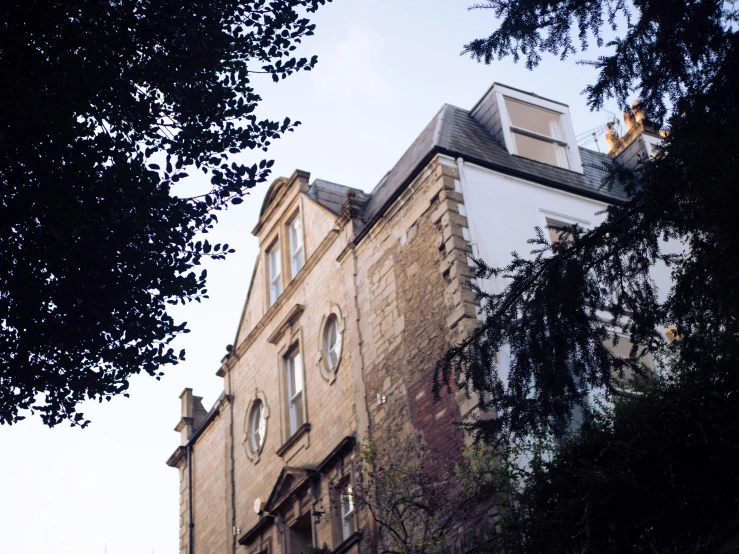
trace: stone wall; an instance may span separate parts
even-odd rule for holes
[[[297,181],[285,191],[280,207],[271,214],[272,221],[263,225],[268,235],[259,237],[262,244],[271,243],[275,234],[286,233],[280,222],[293,216],[297,208],[304,219],[306,262],[304,268],[287,283],[279,300],[248,330],[243,327],[235,348],[236,353],[223,366],[222,373],[230,384],[234,405],[235,423],[234,478],[236,493],[236,525],[242,535],[261,521],[253,508],[256,498],[268,500],[284,467],[314,468],[324,461],[345,437],[358,435],[364,398],[356,394],[358,372],[361,379],[354,296],[354,277],[352,256],[343,256],[352,229],[343,227],[339,217],[304,195],[304,183]],[[295,344],[299,347],[302,360],[305,420],[311,428],[292,437],[289,431],[284,356]],[[269,409],[265,442],[259,456],[248,453],[247,434],[249,405],[258,396]],[[342,339],[341,358],[336,372],[330,375],[322,365],[323,324],[332,313],[339,321]],[[240,546],[241,552],[261,547],[268,536],[272,537],[271,548],[280,553],[282,535],[269,527],[263,536],[246,547]],[[286,511],[285,521],[291,521],[289,513],[298,513],[305,509],[305,499],[299,495],[279,508]],[[257,307],[264,304],[265,287],[252,287],[249,303]],[[323,530],[317,529],[319,540],[333,545],[334,539]],[[327,489],[320,494],[312,492],[319,502],[322,496],[329,498]],[[257,271],[266,272],[265,263]]]
[[[314,542],[338,547],[342,537],[336,526],[336,487],[355,478],[353,440],[372,441],[389,455],[417,457],[424,449],[434,454],[426,460],[442,460],[447,464],[458,460],[465,443],[464,434],[453,426],[468,409],[455,395],[444,395],[440,402],[433,402],[431,390],[434,365],[452,343],[459,340],[477,323],[473,294],[463,285],[472,276],[466,255],[471,251],[455,160],[437,155],[361,241],[354,245],[356,214],[335,215],[304,195],[306,173],[281,180],[268,219],[257,227],[261,244],[270,244],[285,232],[284,224],[298,210],[312,223],[304,226],[307,263],[300,273],[286,281],[281,298],[268,307],[265,280],[266,265],[263,254],[257,266],[236,345],[217,373],[225,379],[225,396],[217,416],[210,418],[192,445],[195,554],[231,553],[234,528],[243,554],[282,554],[288,528],[309,513],[325,512],[312,528]],[[283,356],[296,344],[301,352],[306,429],[290,437]],[[339,318],[342,335],[341,362],[334,374],[322,368],[322,327],[330,313]],[[267,407],[267,426],[263,447],[256,453],[248,445],[248,410],[257,399]],[[182,475],[181,554],[187,553],[187,479],[186,456],[177,461]],[[373,551],[371,532],[365,542],[354,536],[341,552]],[[258,516],[253,507],[257,498],[267,501],[272,494],[275,514]],[[366,513],[357,515],[357,526],[369,530],[373,526]],[[233,489],[235,512],[230,508]]]
[[[357,247],[359,266],[359,300],[363,334],[367,339],[364,374],[369,399],[372,441],[390,457],[406,451],[412,459],[424,448],[432,453],[437,460],[456,461],[464,446],[464,435],[453,426],[462,413],[455,397],[444,394],[439,402],[433,402],[431,391],[434,366],[449,346],[459,339],[477,323],[473,293],[463,285],[472,275],[466,258],[471,249],[465,236],[466,218],[458,213],[462,197],[457,185],[458,173],[453,161],[437,155]]]
[[[231,549],[231,523],[229,517],[230,509],[230,485],[227,474],[228,458],[224,455],[228,440],[225,419],[219,414],[205,430],[194,444],[192,454],[192,476],[194,489],[193,500],[194,544],[196,554],[227,554]]]

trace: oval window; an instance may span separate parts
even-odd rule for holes
[[[252,451],[256,453],[260,452],[262,445],[263,447],[266,431],[266,420],[264,416],[264,409],[261,400],[256,400],[253,405],[250,417],[250,442]]]
[[[338,320],[335,314],[331,314],[325,326],[324,337],[326,353],[326,360],[327,368],[331,371],[335,370],[339,363],[341,354],[341,334],[338,328]]]

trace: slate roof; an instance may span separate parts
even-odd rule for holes
[[[319,179],[316,179],[309,187],[308,196],[310,197],[336,215],[340,215],[342,207],[345,201],[348,192],[353,191],[358,199],[366,201],[370,196],[361,190]]]
[[[504,145],[495,140],[486,129],[471,116],[469,111],[451,105],[445,104],[392,169],[373,190],[363,216],[365,222],[370,223],[382,213],[387,205],[394,200],[435,154],[441,153],[456,157],[463,157],[466,161],[541,184],[610,202],[624,201],[628,198],[623,189],[615,186],[610,190],[600,186],[606,173],[601,167],[610,165],[612,159],[607,155],[580,148],[584,174],[578,173],[509,154]]]
[[[578,173],[510,154],[468,111],[446,103],[424,129],[396,164],[383,178],[369,195],[356,189],[318,179],[309,187],[309,195],[338,216],[349,189],[355,191],[361,199],[366,202],[362,219],[365,224],[358,232],[357,240],[364,234],[413,179],[420,170],[438,153],[464,158],[468,162],[544,185],[609,202],[621,202],[627,199],[625,191],[617,184],[610,190],[600,185],[607,173],[603,168],[608,167],[613,161],[608,155],[581,148],[580,152],[584,174]]]

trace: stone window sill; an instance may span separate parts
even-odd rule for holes
[[[361,531],[356,531],[334,549],[332,554],[343,554],[347,551],[363,537]]]
[[[279,457],[283,457],[288,450],[304,435],[310,431],[311,427],[310,423],[305,423],[275,452]]]

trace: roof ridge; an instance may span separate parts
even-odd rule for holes
[[[449,112],[452,107],[449,103],[444,103],[438,114],[438,118],[436,126],[432,140],[432,145],[445,146],[441,144],[442,139],[447,138],[443,133],[444,126],[449,122]]]

